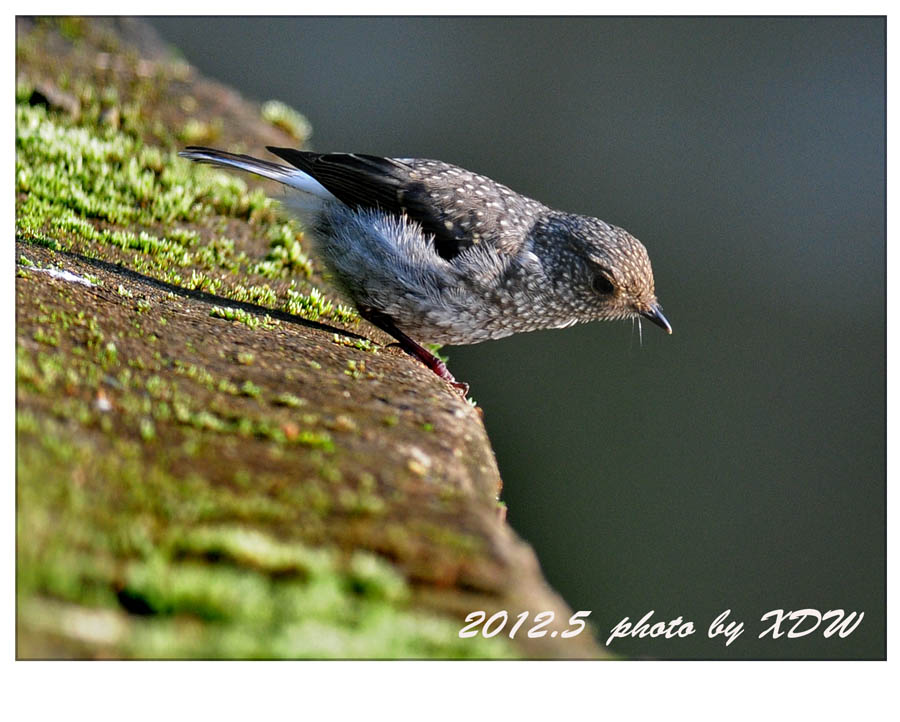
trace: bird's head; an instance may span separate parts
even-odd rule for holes
[[[672,328],[662,311],[655,294],[653,271],[647,251],[643,244],[625,230],[591,217],[564,215],[551,220],[550,235],[556,239],[557,259],[567,267],[568,282],[574,295],[572,310],[578,315],[578,321],[611,320],[641,317],[649,320],[671,334]]]

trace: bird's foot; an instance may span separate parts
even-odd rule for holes
[[[439,377],[446,381],[465,398],[468,396],[469,386],[467,383],[457,381],[451,373],[444,362],[439,358],[426,349],[416,344],[418,348],[411,352],[418,358]]]
[[[418,359],[437,375],[447,382],[465,398],[468,396],[469,384],[457,381],[447,368],[446,364],[439,358],[397,328],[391,319],[385,315],[370,308],[360,307],[359,311],[361,316],[394,337],[402,350]]]
[[[415,349],[408,347],[402,343],[391,343],[390,347],[397,347],[417,358],[438,376],[450,384],[453,388],[457,390],[463,398],[467,398],[470,387],[468,383],[462,382],[456,380],[443,361],[426,349],[417,344]]]

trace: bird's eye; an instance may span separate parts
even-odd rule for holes
[[[592,288],[598,293],[605,295],[613,294],[614,289],[614,285],[606,274],[598,271],[594,276],[592,280]]]

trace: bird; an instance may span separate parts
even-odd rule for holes
[[[439,160],[385,157],[356,153],[323,153],[267,145],[267,150],[285,163],[199,146],[187,146],[178,155],[192,161],[250,173],[278,182],[290,190],[280,200],[310,231],[315,250],[339,287],[362,317],[394,338],[402,348],[466,396],[469,385],[455,380],[443,361],[425,347],[429,344],[467,345],[539,329],[563,328],[589,321],[645,318],[671,334],[673,330],[656,297],[652,266],[645,246],[627,231],[594,217],[555,210],[485,176]]]

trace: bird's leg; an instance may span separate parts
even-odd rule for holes
[[[440,359],[397,328],[392,319],[387,315],[368,307],[361,307],[357,309],[363,318],[390,335],[398,341],[399,345],[404,351],[418,359],[437,375],[452,385],[463,397],[467,396],[469,389],[469,384],[457,381]]]

